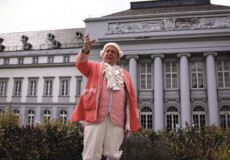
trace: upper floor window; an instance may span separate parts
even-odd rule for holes
[[[45,81],[44,86],[45,84],[44,89],[44,95],[47,96],[52,96],[53,86],[53,79],[45,79]]]
[[[8,65],[9,63],[10,58],[9,60],[9,58],[5,58],[4,57],[3,62],[4,65]]]
[[[166,89],[177,89],[178,87],[178,70],[177,63],[175,62],[166,62],[165,67],[166,65],[165,70],[165,79]]]
[[[225,130],[226,130],[230,129],[230,106],[223,106],[220,111],[220,119],[221,127]]]
[[[36,57],[32,57],[32,62],[33,64],[37,64],[38,63],[38,59],[40,58]]]
[[[198,128],[196,129],[200,129],[200,128],[205,126],[206,123],[205,118],[205,113],[204,109],[200,106],[197,106],[193,111],[193,127]]]
[[[191,62],[190,65],[191,81],[192,85],[191,83],[192,88],[204,88],[204,84],[202,83],[204,83],[203,79],[204,75],[203,66],[203,62]]]
[[[68,63],[70,61],[70,57],[68,56],[63,56],[63,61],[64,63]]]
[[[18,60],[18,64],[24,64],[24,58],[23,57],[19,57]]]
[[[14,96],[21,96],[22,88],[22,80],[15,80],[14,87]]]
[[[140,83],[141,89],[147,90],[152,89],[152,68],[151,63],[141,63],[140,72]]]
[[[120,67],[125,69],[125,70],[129,72],[129,68],[128,63],[119,63],[118,66],[120,66]]]
[[[63,78],[59,79],[62,81],[60,81],[61,83],[60,86],[61,84],[60,90],[61,88],[60,92],[60,96],[68,96],[69,94],[69,78]]]
[[[218,82],[218,87],[223,88],[229,88],[230,86],[230,70],[229,61],[217,61],[217,66]]]
[[[48,56],[47,62],[50,63],[54,63],[54,56]]]
[[[29,79],[29,96],[36,96],[37,94],[37,79]]]
[[[6,94],[7,90],[7,80],[3,79],[0,79],[0,96],[6,96],[7,92]]]
[[[147,129],[152,129],[153,125],[153,115],[152,110],[148,107],[144,107],[141,111],[141,118],[140,116],[141,124],[142,126]]]

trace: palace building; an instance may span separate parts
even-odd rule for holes
[[[129,71],[135,88],[140,116],[140,124],[144,127],[156,130],[165,129],[169,130],[180,127],[193,126],[199,128],[206,125],[217,125],[225,129],[230,128],[230,14],[230,7],[210,4],[210,0],[160,0],[154,1],[130,2],[130,9],[102,17],[85,19],[85,28],[81,28],[61,30],[14,33],[0,34],[0,112],[6,112],[7,105],[12,101],[13,111],[22,116],[22,124],[32,124],[36,121],[41,121],[45,119],[62,118],[65,122],[69,119],[85,84],[86,80],[75,67],[76,54],[82,48],[84,33],[90,33],[90,37],[97,40],[92,47],[91,51],[90,60],[101,61],[99,54],[105,43],[112,42],[119,44],[124,53],[118,65]]]

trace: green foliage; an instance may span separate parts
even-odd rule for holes
[[[230,131],[223,131],[215,126],[209,126],[198,130],[192,127],[182,128],[184,129],[179,128],[171,131],[162,131],[156,132],[152,130],[141,128],[137,132],[131,133],[125,136],[124,141],[121,147],[123,152],[121,160],[168,160],[228,160],[228,150],[230,150]],[[0,160],[64,160],[82,160],[81,155],[83,148],[83,129],[81,123],[75,122],[69,123],[65,125],[59,120],[48,122],[39,123],[35,126],[19,126],[19,122],[12,118],[15,114],[11,114],[11,107],[9,104],[9,109],[4,118],[1,117],[0,135]],[[107,159],[104,156],[103,159]]]
[[[218,148],[217,152],[214,153],[214,159],[217,160],[229,160],[230,157],[228,156],[230,156],[228,152],[229,149],[230,151],[230,142],[226,140],[225,141],[224,140],[220,146],[218,146]]]
[[[20,120],[15,113],[12,113],[12,104],[11,102],[8,106],[7,111],[5,114],[1,113],[0,114],[0,127],[11,126],[18,126],[19,128],[20,124]]]

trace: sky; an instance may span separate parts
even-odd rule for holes
[[[141,1],[147,1],[145,0],[0,0],[0,33],[21,32],[31,31],[50,30],[62,29],[77,28],[85,28],[84,19],[92,17],[99,17],[129,9],[130,7],[130,2]],[[230,0],[211,0],[211,3],[214,4],[230,6]]]

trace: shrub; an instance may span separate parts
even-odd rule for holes
[[[83,145],[82,143],[83,137],[82,139],[81,125],[78,123],[70,123],[66,125],[57,122],[55,123],[49,123],[42,125],[34,126],[25,126],[20,127],[14,126],[7,126],[3,128],[1,133],[2,141],[2,148],[5,152],[5,158],[9,160],[13,159],[22,160],[40,160],[38,159],[45,160],[64,160],[62,159],[71,160],[81,160],[81,154]]]

